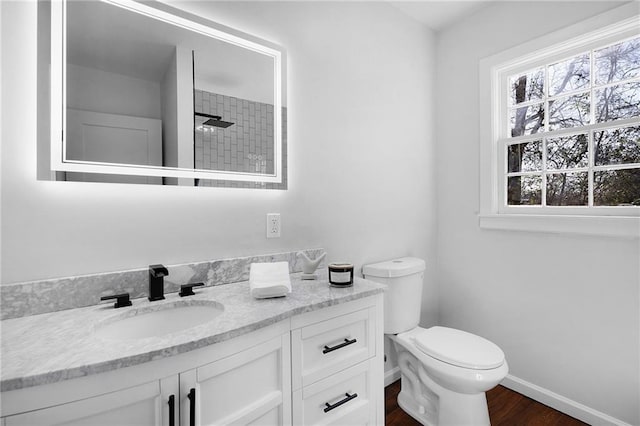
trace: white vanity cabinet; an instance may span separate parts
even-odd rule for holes
[[[170,395],[175,395],[178,388],[178,376],[173,376],[166,379],[158,380],[103,394],[84,399],[77,400],[12,416],[6,417],[6,426],[64,425],[88,426],[93,425],[158,425],[168,424],[168,407],[162,407],[162,401],[168,401]],[[65,391],[59,388],[58,392]]]
[[[290,349],[289,321],[285,321],[239,337],[179,355],[105,373],[2,393],[2,416],[6,426],[67,425],[128,425],[179,426],[226,424],[291,424]]]
[[[292,318],[292,384],[293,425],[367,425],[384,424],[384,403],[382,331],[382,305],[380,296],[380,304],[372,303],[372,299],[363,299],[298,316]]]
[[[290,356],[289,337],[287,333],[233,355],[180,374],[181,416],[181,425],[245,425],[252,424],[275,425],[291,425],[290,376]]]
[[[368,297],[294,316],[252,332],[198,349],[121,369],[2,393],[0,426],[71,425],[145,425],[168,426],[215,425],[303,425],[328,424],[371,425],[384,423],[382,325],[382,294]]]

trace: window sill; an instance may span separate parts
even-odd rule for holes
[[[584,216],[563,216],[512,214],[480,214],[479,219],[479,228],[486,229],[538,232],[561,234],[574,234],[636,239],[640,239],[640,217]]]

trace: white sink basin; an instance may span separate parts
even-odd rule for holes
[[[210,322],[223,312],[224,308],[220,303],[205,301],[180,301],[180,302],[149,306],[142,308],[130,310],[117,317],[107,320],[97,326],[95,332],[98,337],[115,340],[138,339],[162,336],[187,330]]]

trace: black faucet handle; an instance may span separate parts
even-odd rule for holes
[[[181,284],[180,289],[179,296],[182,297],[193,295],[196,295],[193,291],[193,287],[201,286],[205,286],[204,285],[203,281],[199,283],[193,283],[182,285]]]
[[[161,264],[157,264],[155,265],[150,265],[149,268],[149,272],[153,277],[158,278],[163,277],[169,275],[168,269],[163,265]]]
[[[124,294],[119,294],[101,297],[100,301],[116,299],[116,303],[114,304],[114,308],[119,308],[129,306],[133,305],[132,304],[129,293],[122,293]]]

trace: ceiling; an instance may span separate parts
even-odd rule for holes
[[[438,31],[465,17],[470,15],[490,4],[494,0],[464,0],[466,1],[451,0],[447,1],[443,0],[416,0],[412,1],[390,1],[389,3],[407,15],[426,25],[435,31]]]
[[[153,82],[160,83],[170,65],[178,48],[194,53],[195,85],[197,89],[260,102],[273,104],[274,82],[274,62],[273,57],[164,22],[141,13],[134,13],[130,10],[107,3],[91,1],[70,1],[67,6],[67,63]]]

